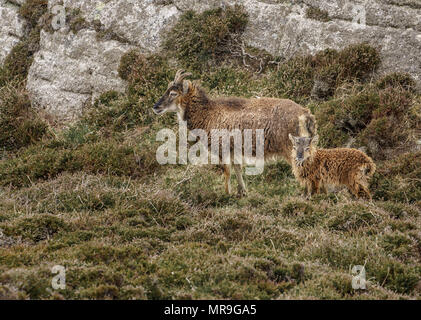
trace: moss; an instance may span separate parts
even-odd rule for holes
[[[312,19],[317,20],[323,22],[327,22],[331,20],[327,11],[316,7],[308,7],[306,10],[306,17]]]

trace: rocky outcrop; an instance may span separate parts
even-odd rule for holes
[[[173,5],[155,5],[149,1],[128,0],[124,1],[109,1],[105,4],[99,1],[73,0],[58,1],[52,0],[48,2],[50,10],[63,3],[67,16],[80,11],[80,19],[84,20],[85,28],[75,33],[69,25],[65,25],[55,32],[42,32],[39,52],[35,56],[34,61],[28,76],[27,88],[35,105],[43,108],[58,118],[66,120],[79,116],[83,111],[84,106],[90,103],[100,94],[108,90],[125,91],[125,82],[118,77],[118,67],[121,56],[130,49],[137,47],[144,51],[152,52],[158,50],[160,39],[159,33],[173,24],[180,13]],[[97,32],[93,26],[96,22],[101,24],[101,33]]]
[[[18,8],[19,1],[12,1],[0,0],[0,44],[1,42],[0,51],[0,63],[1,65],[8,54],[9,54],[12,49],[20,40],[23,37],[24,33],[25,22],[18,17]]]
[[[75,9],[79,9],[83,17],[87,22],[100,21],[103,26],[106,30],[110,30],[121,38],[146,50],[153,51],[157,50],[160,43],[160,33],[164,30],[168,30],[176,21],[181,12],[172,4],[172,1],[132,0],[127,0],[123,1],[117,0],[106,1],[88,0],[49,0],[49,7],[51,8],[57,5],[62,5],[67,9],[68,13]]]
[[[421,7],[418,0],[353,0],[349,1],[341,0],[293,0],[289,1],[269,0],[260,1],[254,0],[143,0],[110,1],[78,0],[49,0],[49,8],[62,3],[70,13],[76,8],[86,22],[86,27],[75,34],[69,26],[53,33],[42,31],[40,51],[36,54],[28,79],[28,89],[34,102],[60,117],[69,118],[81,113],[83,106],[105,90],[124,90],[124,83],[117,76],[118,61],[122,54],[131,48],[136,47],[146,52],[154,52],[158,50],[163,36],[186,10],[200,11],[236,3],[243,5],[249,14],[249,23],[244,34],[244,39],[249,45],[266,50],[272,54],[288,58],[303,54],[313,54],[326,48],[340,49],[351,44],[366,41],[378,48],[383,58],[380,73],[396,71],[409,72],[420,84],[421,80]],[[307,15],[307,10],[311,7],[319,9],[328,14],[328,20],[320,21]],[[100,37],[93,27],[95,23],[100,24],[103,31],[113,36],[107,37]]]
[[[49,113],[66,120],[79,116],[83,112],[83,107],[91,102],[100,94],[109,90],[124,91],[125,87],[124,81],[119,78],[117,71],[121,56],[130,49],[129,45],[120,43],[114,40],[101,41],[97,39],[96,31],[85,29],[75,34],[68,32],[59,32],[49,33],[42,30],[41,34],[40,51],[36,53],[33,64],[28,75],[27,88],[35,105],[42,107]]]

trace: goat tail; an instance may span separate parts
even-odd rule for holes
[[[303,114],[298,118],[299,122],[299,136],[304,137],[304,136],[309,137],[313,137],[316,135],[317,131],[317,126],[316,121],[314,115],[313,115],[309,113],[304,113],[306,114]]]

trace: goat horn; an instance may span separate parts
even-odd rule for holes
[[[185,73],[185,71],[181,69],[177,71],[175,77],[174,82],[177,83],[181,83],[184,79],[185,78],[192,75],[191,73]]]

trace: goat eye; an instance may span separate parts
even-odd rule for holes
[[[172,91],[174,92],[170,92],[170,96],[175,96],[179,93]]]

